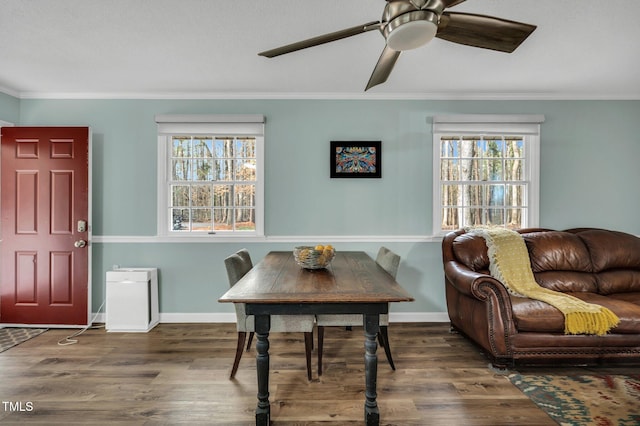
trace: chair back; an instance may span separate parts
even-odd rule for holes
[[[381,247],[378,252],[376,259],[376,263],[377,263],[391,275],[394,279],[396,278],[401,258],[400,256],[385,247]]]
[[[253,266],[252,262],[251,257],[247,249],[244,248],[237,251],[236,254],[240,256],[246,264],[248,264],[251,269]]]
[[[224,261],[226,269],[230,287],[232,287],[253,267],[249,252],[245,249],[243,249],[227,257]]]
[[[224,261],[230,287],[232,287],[248,272],[252,269],[252,263],[247,249],[243,249],[227,257]],[[245,304],[241,303],[233,303],[236,314],[237,332],[254,332],[254,327],[253,316],[247,316],[245,309]]]

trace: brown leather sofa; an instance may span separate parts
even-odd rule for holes
[[[500,282],[489,275],[489,260],[485,240],[480,236],[460,230],[447,234],[442,243],[447,306],[452,329],[462,332],[481,347],[497,369],[520,365],[555,364],[591,365],[596,364],[640,364],[640,238],[626,233],[592,228],[580,228],[561,231],[542,229],[527,229],[519,230],[525,240],[535,278],[541,286],[570,294],[590,303],[594,303],[607,307],[619,317],[620,323],[605,336],[564,334],[564,317],[559,310],[543,302],[509,294]]]

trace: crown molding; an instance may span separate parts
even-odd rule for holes
[[[613,94],[593,93],[548,93],[542,92],[482,93],[435,92],[415,93],[325,92],[241,92],[234,93],[216,92],[159,92],[155,93],[133,92],[110,93],[104,92],[20,92],[7,88],[0,87],[0,91],[20,99],[99,100],[244,100],[391,100],[440,100],[444,101],[459,100],[512,100],[516,101],[541,100],[640,100],[640,93]]]
[[[20,92],[4,86],[0,86],[0,92],[13,97],[16,98],[20,99],[22,97],[21,96]]]

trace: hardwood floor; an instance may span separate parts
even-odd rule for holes
[[[235,380],[228,380],[236,344],[235,324],[161,324],[148,333],[107,333],[102,329],[92,329],[79,336],[77,345],[59,346],[57,342],[74,331],[53,330],[0,354],[0,423],[83,424],[201,424],[253,425],[256,396],[255,338],[251,351],[244,354]],[[487,360],[462,336],[449,333],[448,324],[392,323],[388,330],[397,371],[390,369],[383,351],[379,347],[377,389],[382,425],[556,425],[554,421],[539,409],[503,376],[489,369]],[[273,425],[362,425],[364,397],[363,329],[326,328],[322,376],[318,378],[315,350],[313,362],[313,381],[306,381],[303,334],[274,334],[270,336],[270,398]]]

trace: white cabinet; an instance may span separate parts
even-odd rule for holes
[[[108,332],[147,332],[159,323],[158,289],[157,268],[122,268],[106,272],[106,320],[105,327]]]

